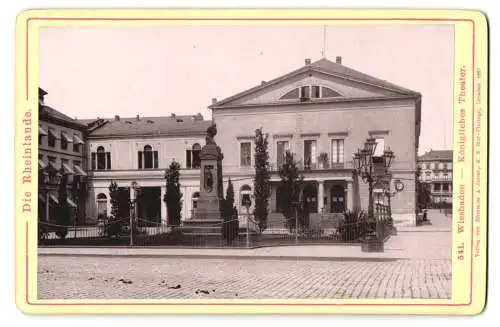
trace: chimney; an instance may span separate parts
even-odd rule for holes
[[[140,121],[140,116],[138,115],[136,115],[136,120],[139,121]]]
[[[337,56],[336,59],[336,63],[338,64],[342,64],[342,57],[341,56]]]
[[[212,98],[211,102],[212,100],[212,104],[215,104],[217,102],[217,98]]]
[[[174,118],[176,117],[176,114],[175,113],[171,113],[171,117]]]
[[[261,85],[267,84],[266,83],[266,81],[261,81]]]
[[[306,60],[305,58],[305,65],[310,65],[311,63],[311,59],[307,58]]]
[[[199,112],[196,116],[198,120],[203,120],[203,115],[200,113]]]
[[[115,115],[115,119],[116,121],[120,121],[120,116],[119,115]]]

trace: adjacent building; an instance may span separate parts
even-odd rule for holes
[[[89,187],[87,209],[87,222],[92,223],[100,216],[110,215],[111,209],[109,189],[111,181],[117,182],[121,196],[137,201],[137,214],[143,223],[153,225],[166,224],[167,214],[164,198],[166,188],[165,171],[174,160],[181,166],[180,179],[183,196],[183,219],[191,218],[196,199],[196,195],[199,190],[200,170],[199,152],[204,143],[207,128],[211,125],[211,121],[204,120],[202,114],[178,116],[174,114],[166,117],[121,117],[117,115],[113,118],[82,121],[89,127],[87,164],[89,180]],[[132,186],[135,182],[140,188],[140,193],[136,194]]]
[[[453,150],[431,150],[418,157],[419,173],[419,178],[421,182],[428,184],[428,189],[430,193],[431,206],[449,206],[452,202],[452,191],[453,181],[452,174]]]
[[[38,209],[39,219],[43,221],[54,222],[56,207],[58,203],[58,189],[61,178],[64,174],[68,179],[68,196],[67,201],[72,210],[71,223],[83,224],[85,219],[86,185],[86,153],[85,142],[87,126],[67,116],[61,112],[45,104],[44,98],[48,93],[39,87],[39,127],[38,150],[39,186]]]

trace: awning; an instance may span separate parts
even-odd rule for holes
[[[69,135],[65,132],[63,130],[62,135],[63,137],[68,143],[72,143],[73,141],[73,139],[69,137]]]
[[[71,199],[67,198],[67,200],[66,198],[67,202],[71,207],[76,208],[77,206]]]
[[[78,135],[74,134],[73,136],[73,140],[75,144],[84,144],[84,143],[80,137]]]
[[[60,168],[56,166],[56,163],[52,161],[50,161],[48,165],[53,169],[56,171],[59,171]]]
[[[46,164],[43,160],[39,159],[38,161],[39,167],[39,169],[45,169],[47,166],[47,162]]]
[[[63,168],[65,173],[70,174],[75,174],[75,173],[67,164],[63,163],[62,166]]]
[[[73,167],[76,173],[77,174],[81,176],[87,176],[86,172],[80,167],[78,165],[74,165]]]
[[[39,126],[39,135],[47,136],[48,134],[47,129],[46,131],[43,127]]]
[[[49,196],[51,200],[58,204],[59,204],[57,197],[53,195],[51,195]]]
[[[48,132],[53,138],[54,136],[54,138],[59,140],[60,139],[59,135],[57,135],[53,129],[49,129]]]

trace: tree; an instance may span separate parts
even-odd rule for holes
[[[129,224],[129,220],[125,213],[127,208],[130,213],[130,199],[125,199],[116,182],[112,180],[108,188],[109,192],[111,208],[111,213],[110,217],[106,217],[105,231],[106,237],[118,237],[124,230],[125,226]]]
[[[164,201],[167,207],[168,221],[169,226],[176,226],[180,225],[181,219],[182,201],[181,203],[182,195],[180,188],[180,184],[179,180],[180,174],[180,166],[178,162],[172,161],[169,167],[166,171],[165,175],[166,183],[166,192],[164,197]]]
[[[226,198],[222,200],[222,213],[223,217],[222,234],[228,243],[229,244],[238,236],[239,224],[238,216],[238,212],[234,204],[234,190],[233,185],[231,179],[229,179],[227,188],[226,193]]]
[[[58,202],[56,218],[56,224],[58,225],[56,230],[56,234],[60,239],[64,239],[68,232],[68,226],[70,222],[70,209],[67,200],[67,195],[68,175],[63,173],[59,184],[58,193]]]
[[[270,190],[269,156],[268,149],[268,134],[262,134],[262,128],[256,130],[255,141],[255,166],[254,189],[254,196],[255,200],[254,215],[259,225],[260,231],[264,230],[267,226],[268,208],[269,204]]]
[[[295,227],[295,217],[296,211],[300,209],[299,204],[300,193],[303,177],[299,172],[294,156],[290,151],[286,151],[285,154],[284,164],[279,168],[280,183],[279,188],[280,188],[278,201],[280,202],[280,207],[282,208],[282,212],[286,220],[287,227],[291,230]]]

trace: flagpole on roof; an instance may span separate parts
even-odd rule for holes
[[[322,58],[326,58],[326,25],[324,25],[323,32],[323,45],[322,54]]]

